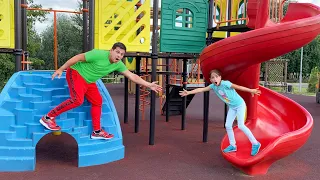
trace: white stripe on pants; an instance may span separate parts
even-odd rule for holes
[[[235,108],[231,108],[230,106],[227,114],[226,123],[225,125],[226,129],[230,144],[234,146],[236,146],[236,143],[232,126],[235,119],[237,117],[238,128],[242,131],[244,132],[244,133],[248,138],[252,144],[256,144],[258,143],[251,131],[247,128],[244,123],[246,110],[246,105],[244,102],[243,104]]]

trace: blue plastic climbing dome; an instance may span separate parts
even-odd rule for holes
[[[60,79],[51,80],[52,71],[31,71],[29,72],[19,72],[14,74],[10,79],[0,94],[0,171],[29,171],[35,169],[36,156],[35,147],[40,139],[51,131],[44,129],[39,122],[40,118],[51,109],[69,97],[69,92],[65,77],[65,73]],[[92,127],[90,111],[90,104],[86,101],[79,107],[62,114],[57,117],[57,124],[62,127],[62,132],[68,133],[75,139],[78,144],[78,165],[79,167],[103,164],[118,160],[124,158],[124,149],[119,120],[112,100],[108,92],[103,83],[100,80],[97,85],[101,93],[103,100],[101,123],[102,127],[107,131],[115,135],[115,138],[108,140],[93,140],[89,138],[92,131]]]

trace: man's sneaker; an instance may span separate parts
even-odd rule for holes
[[[50,119],[47,119],[46,116],[47,115],[43,116],[40,120],[40,123],[46,128],[50,130],[57,131],[61,130],[61,128],[56,124],[55,119],[54,117],[50,117]]]
[[[251,155],[254,156],[258,153],[261,146],[261,145],[258,141],[258,144],[254,145],[252,145],[252,148]]]
[[[230,145],[222,151],[225,153],[233,152],[237,151],[237,147]]]
[[[93,131],[91,135],[91,139],[104,139],[106,140],[111,139],[115,136],[112,134],[110,134],[101,129],[102,130],[98,133],[96,133]]]

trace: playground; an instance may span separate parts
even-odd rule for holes
[[[221,155],[220,148],[220,141],[223,137],[225,133],[223,122],[224,115],[223,110],[224,106],[214,94],[210,92],[211,105],[210,103],[208,142],[203,144],[202,139],[202,125],[203,127],[202,112],[198,110],[203,108],[203,104],[202,99],[204,95],[198,94],[190,104],[190,110],[187,111],[187,117],[186,130],[181,130],[180,127],[181,120],[179,116],[171,118],[169,122],[165,122],[165,117],[157,115],[156,134],[157,143],[153,146],[148,145],[149,122],[146,120],[141,121],[140,132],[134,134],[134,119],[130,118],[128,124],[121,123],[126,150],[125,158],[120,161],[98,166],[79,168],[77,166],[77,145],[71,136],[64,134],[58,137],[49,135],[43,138],[37,145],[37,165],[34,172],[6,173],[1,173],[1,179],[32,179],[37,180],[44,179],[102,179],[175,179],[179,180],[192,179],[201,179],[205,180],[214,179],[223,179],[227,180],[240,179],[252,179],[253,177],[242,173],[225,161]],[[287,94],[285,95],[296,101],[308,110],[312,115],[315,121],[313,131],[307,143],[299,150],[285,158],[273,164],[266,175],[254,177],[254,179],[263,180],[285,180],[287,179],[298,180],[304,179],[309,180],[317,180],[320,175],[319,169],[320,151],[319,153],[320,143],[318,140],[320,127],[320,113],[318,109],[320,105],[315,103],[314,97]],[[123,119],[123,84],[107,84],[107,87],[114,100],[116,108],[119,109],[119,119]],[[134,106],[134,96],[129,95],[129,105]],[[134,117],[134,111],[130,107],[129,117]]]
[[[6,83],[0,95],[0,175],[6,179],[139,179],[239,179],[255,176],[259,179],[319,179],[319,151],[320,145],[317,139],[320,114],[317,110],[320,97],[298,95],[290,94],[293,86],[287,83],[287,68],[290,60],[278,58],[283,55],[296,50],[308,44],[318,37],[320,28],[320,7],[311,3],[290,3],[285,0],[200,0],[162,1],[160,12],[157,0],[153,1],[154,8],[150,8],[150,0],[119,1],[115,0],[83,0],[83,8],[79,11],[67,11],[29,7],[26,0],[0,0],[0,9],[7,9],[0,16],[0,52],[15,55],[15,72]],[[85,98],[72,109],[56,117],[56,121],[62,129],[54,132],[45,128],[41,125],[43,117],[55,118],[43,115],[61,103],[69,100],[71,105],[73,101],[69,92],[76,93],[74,87],[67,83],[67,74],[61,70],[61,77],[52,80],[53,73],[62,65],[58,55],[57,13],[71,13],[83,16],[83,52],[98,49],[108,50],[117,42],[122,42],[128,49],[123,54],[126,71],[149,82],[157,81],[164,91],[156,92],[134,83],[128,76],[117,83],[104,83],[117,80],[115,73],[90,83],[100,95],[95,106],[101,112],[96,120],[92,118],[92,100]],[[245,87],[261,90],[261,96],[253,96],[249,93],[238,92],[245,102],[243,113],[246,125],[261,144],[259,154],[250,155],[251,143],[237,125],[233,126],[238,148],[237,152],[225,153],[221,152],[230,144],[225,126],[228,107],[209,91],[199,94],[182,97],[178,92],[184,89],[191,90],[210,85],[210,71],[217,68],[224,79]],[[32,68],[27,47],[27,11],[45,11],[54,13],[53,38],[53,58],[54,69],[37,70]],[[110,140],[96,140],[91,137],[97,130],[92,127],[93,122],[97,122],[101,129],[115,135]],[[261,79],[261,63],[265,63],[265,73]],[[271,87],[284,89],[281,93],[273,91]]]

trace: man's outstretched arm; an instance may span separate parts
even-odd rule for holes
[[[122,74],[132,81],[136,83],[149,88],[154,91],[158,93],[158,92],[162,90],[162,87],[157,84],[156,83],[158,82],[153,82],[151,83],[144,80],[140,77],[137,75],[133,73],[128,70],[127,70],[123,72],[122,73]]]

